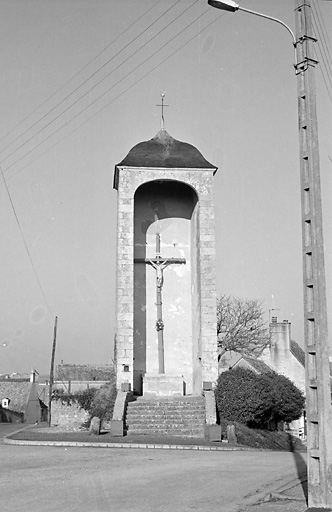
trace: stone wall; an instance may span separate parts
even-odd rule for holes
[[[53,400],[51,408],[51,426],[58,426],[64,428],[68,430],[79,430],[82,425],[89,420],[89,413],[80,407],[79,404],[72,402],[68,405],[60,401],[62,400]]]

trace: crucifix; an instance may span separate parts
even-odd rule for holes
[[[162,290],[164,278],[163,272],[168,265],[175,264],[185,264],[186,260],[182,258],[163,258],[160,253],[160,234],[156,233],[156,255],[154,259],[146,258],[138,258],[134,259],[134,263],[145,263],[151,265],[156,271],[156,299],[157,313],[156,328],[158,336],[158,350],[159,372],[160,374],[165,373],[164,356],[164,340],[163,335],[164,325],[162,315]]]

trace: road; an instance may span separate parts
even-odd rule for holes
[[[305,467],[303,455],[280,452],[264,452],[173,450],[84,448],[0,445],[0,455],[2,463],[1,486],[1,512],[13,511],[24,512],[31,510],[35,512],[51,512],[60,510],[66,512],[187,512],[195,511],[204,512],[237,512],[246,501],[246,496],[269,489],[274,482],[275,487],[295,478]],[[4,429],[0,423],[0,438],[4,433]]]

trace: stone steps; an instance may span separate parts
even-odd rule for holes
[[[205,416],[205,402],[203,397],[189,397],[162,398],[148,399],[140,397],[135,401],[128,403],[126,418],[126,425],[127,435],[136,435],[140,434],[151,435],[161,435],[204,438]]]

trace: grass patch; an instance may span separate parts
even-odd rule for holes
[[[306,449],[301,440],[285,432],[261,430],[259,429],[252,429],[238,422],[231,422],[221,418],[220,421],[223,433],[225,433],[229,424],[234,424],[238,443],[243,446],[260,449],[265,449],[277,451],[293,451],[304,452]]]
[[[204,439],[190,438],[180,438],[165,436],[156,436],[142,435],[119,437],[113,437],[109,431],[102,431],[100,436],[89,436],[88,431],[84,430],[74,432],[61,430],[60,431],[55,427],[48,428],[46,424],[43,428],[40,424],[10,435],[10,439],[33,441],[83,442],[112,443],[140,443],[193,445],[222,446],[227,447],[227,443],[215,442],[210,442]],[[271,432],[263,430],[251,429],[242,424],[236,422],[232,422],[235,426],[238,443],[239,448],[251,448],[261,450],[305,452],[306,449],[299,439],[295,438],[284,432]],[[222,430],[224,435],[229,421],[221,419]]]

